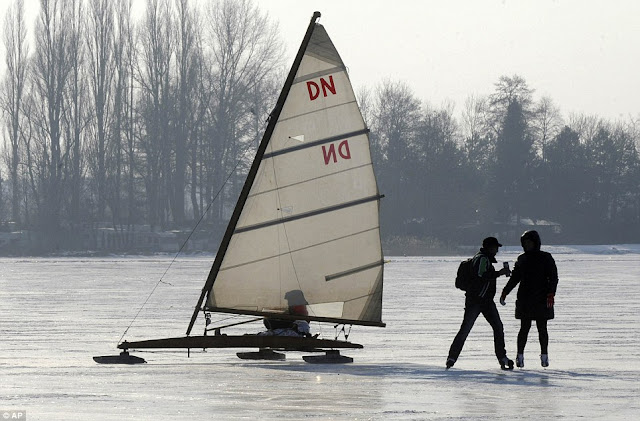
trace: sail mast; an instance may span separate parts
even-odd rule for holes
[[[243,208],[245,204],[260,165],[260,163],[268,145],[272,134],[301,62],[312,35],[317,19],[322,15],[317,10],[313,15],[303,40],[274,109],[269,118],[269,121],[244,185],[227,227],[213,264],[190,321],[186,334],[188,337],[192,329],[207,293],[212,287],[218,272]]]

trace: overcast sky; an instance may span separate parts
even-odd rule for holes
[[[320,21],[326,28],[349,70],[353,85],[373,87],[384,78],[405,81],[420,99],[437,106],[448,100],[453,101],[459,113],[467,96],[490,94],[500,76],[519,74],[535,90],[534,97],[550,96],[566,117],[571,112],[594,114],[610,119],[640,116],[640,0],[383,0],[257,0],[256,4],[278,22],[287,47],[287,62],[291,64],[314,10],[322,12]],[[24,0],[35,16],[38,0]],[[0,0],[3,16],[11,0]]]

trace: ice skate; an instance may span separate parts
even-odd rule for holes
[[[505,356],[499,361],[500,365],[503,370],[513,370],[514,366],[514,364],[513,360],[507,359],[509,358]]]
[[[549,365],[549,363],[548,354],[541,354],[540,359],[541,357],[541,366],[544,367],[548,367]]]
[[[520,368],[524,367],[524,358],[523,354],[517,354],[516,361],[516,366]]]

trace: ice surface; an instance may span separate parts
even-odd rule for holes
[[[116,344],[170,263],[171,257],[135,258],[50,258],[0,259],[0,411],[26,409],[28,420],[178,420],[201,419],[232,420],[333,419],[337,420],[578,419],[637,420],[640,414],[640,249],[639,245],[545,247],[554,253],[561,277],[556,302],[556,319],[550,322],[550,368],[540,368],[536,329],[532,327],[525,356],[526,368],[504,373],[493,356],[492,331],[483,319],[479,318],[454,369],[444,371],[447,350],[462,320],[464,294],[453,287],[459,257],[394,258],[385,266],[384,319],[387,329],[354,326],[349,339],[365,346],[363,350],[343,351],[356,360],[353,364],[334,366],[304,364],[299,353],[289,353],[285,362],[242,361],[235,357],[236,350],[194,350],[188,359],[186,352],[132,352],[147,359],[148,364],[134,366],[96,365],[91,356],[117,354]],[[124,338],[131,340],[183,335],[210,266],[212,257],[185,257],[173,265]],[[514,358],[518,322],[513,318],[515,293],[510,295],[501,310],[509,355]],[[513,262],[519,250],[505,247],[497,260]],[[334,327],[312,323],[312,330],[333,338]],[[228,334],[260,330],[260,324],[230,328]],[[224,315],[216,317],[217,324],[239,320]],[[200,333],[204,323],[200,317],[193,333]]]

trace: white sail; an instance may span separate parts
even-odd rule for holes
[[[383,258],[380,241],[378,208],[380,199],[371,160],[368,134],[343,62],[323,27],[316,23],[312,34],[283,105],[249,192],[208,296],[206,306],[207,310],[254,314],[288,313],[293,306],[305,305],[310,318],[342,320],[356,323],[381,325]]]

